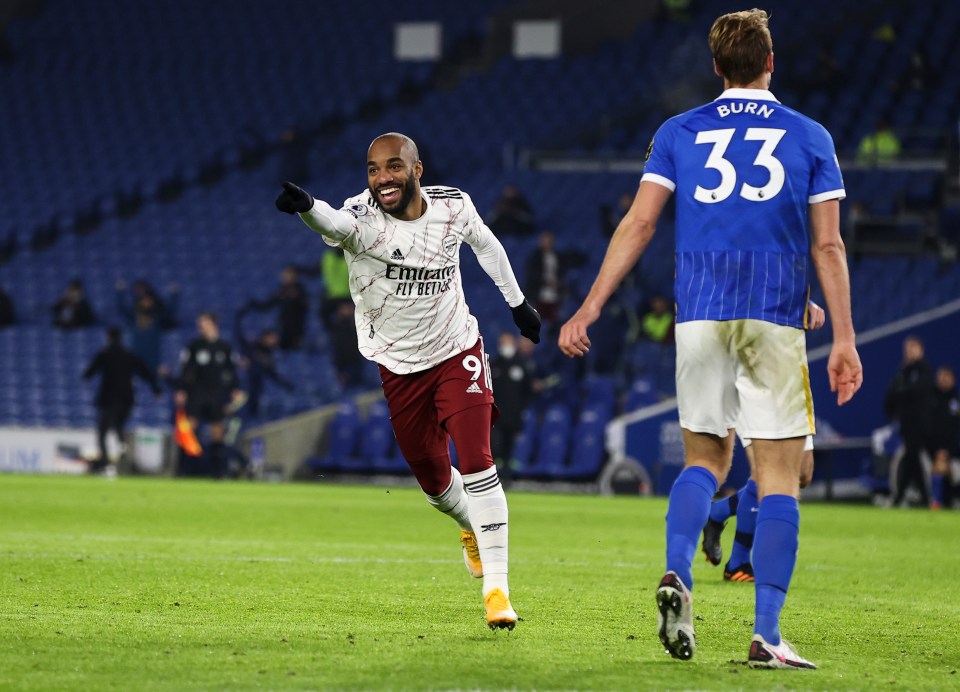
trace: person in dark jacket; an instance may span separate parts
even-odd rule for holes
[[[931,446],[933,450],[933,464],[931,476],[931,509],[938,509],[951,506],[953,497],[953,489],[951,481],[951,464],[954,459],[960,459],[960,403],[953,368],[942,366],[936,371],[932,425]]]
[[[359,385],[362,378],[363,358],[358,349],[358,338],[355,317],[355,305],[351,302],[342,302],[337,307],[330,329],[330,338],[333,364],[341,387],[345,389]]]
[[[302,347],[306,329],[306,323],[309,306],[309,299],[306,289],[300,281],[297,269],[292,266],[285,266],[281,273],[280,285],[272,296],[266,300],[249,302],[248,307],[261,310],[268,310],[276,307],[279,311],[278,319],[279,345],[282,350],[298,350]]]
[[[94,312],[86,296],[82,281],[75,277],[69,283],[59,299],[52,307],[54,326],[65,329],[69,329],[93,325],[95,321]]]
[[[240,389],[232,349],[229,343],[221,338],[216,317],[211,312],[200,313],[197,319],[198,337],[191,341],[181,354],[181,368],[175,394],[175,405],[184,409],[194,431],[199,424],[209,424],[211,443],[206,451],[211,472],[216,477],[224,477],[228,460],[223,442],[225,430],[224,421],[231,406],[238,407],[243,398],[243,393]],[[192,473],[197,470],[190,467],[187,459],[182,457],[180,472]]]
[[[105,468],[109,462],[106,445],[106,435],[112,429],[122,444],[124,437],[124,428],[135,401],[133,379],[136,375],[149,384],[156,397],[162,393],[155,374],[138,356],[123,347],[121,329],[111,326],[107,331],[107,346],[95,355],[83,374],[83,379],[89,379],[99,373],[101,378],[95,400],[95,405],[98,411],[98,422],[97,427],[100,456],[95,468],[99,470]]]
[[[499,336],[497,353],[490,363],[491,375],[495,400],[500,414],[498,419],[491,431],[491,449],[502,482],[510,482],[514,464],[513,450],[517,436],[522,432],[525,419],[524,414],[533,399],[538,384],[535,378],[536,367],[533,359],[519,349],[519,341],[512,333],[504,332]]]
[[[176,308],[179,292],[176,286],[171,286],[168,301],[163,301],[146,281],[141,280],[135,281],[128,294],[126,290],[126,282],[122,278],[116,282],[116,309],[125,322],[130,334],[131,350],[141,358],[152,370],[157,371],[161,362],[162,335],[164,330],[176,326]]]
[[[245,407],[245,415],[255,419],[259,413],[259,402],[267,380],[272,380],[289,392],[294,389],[294,385],[277,371],[274,354],[279,342],[278,333],[273,329],[262,330],[254,340],[246,336],[243,327],[243,318],[247,311],[242,309],[235,314],[234,334],[238,342],[241,355],[241,367],[247,372],[246,383],[247,401]]]
[[[904,446],[904,450],[897,472],[896,494],[893,505],[898,505],[903,499],[907,489],[911,484],[917,487],[925,506],[930,503],[921,457],[922,452],[930,453],[930,422],[934,406],[934,381],[932,369],[925,359],[923,342],[917,336],[908,336],[903,343],[904,361],[888,387],[885,398],[885,413],[889,418],[898,422]]]
[[[8,293],[0,286],[0,327],[9,326],[15,324],[16,320],[14,304],[12,299]]]

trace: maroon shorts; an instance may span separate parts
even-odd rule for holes
[[[472,407],[484,405],[493,406],[494,402],[488,359],[480,338],[474,346],[427,370],[400,376],[380,366],[382,385],[400,450],[409,462],[446,455],[449,448],[448,436],[443,424],[449,417]],[[491,422],[495,422],[498,414],[494,405]]]

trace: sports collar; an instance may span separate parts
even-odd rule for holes
[[[779,103],[778,99],[768,90],[763,89],[741,88],[728,88],[715,100],[728,99],[735,99],[758,100],[771,101]]]

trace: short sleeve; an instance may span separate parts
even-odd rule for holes
[[[834,199],[840,200],[846,197],[842,175],[836,154],[833,140],[827,130],[820,125],[816,125],[812,134],[812,148],[813,162],[808,203],[813,204]]]
[[[675,137],[675,126],[673,120],[668,120],[658,130],[651,141],[647,151],[647,155],[641,182],[652,182],[667,188],[671,191],[675,191],[677,183],[675,162],[673,156],[673,145]]]

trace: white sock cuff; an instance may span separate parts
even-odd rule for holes
[[[462,477],[464,487],[467,493],[471,495],[482,495],[500,490],[501,486],[497,471],[496,466],[493,466],[480,472],[472,474],[467,474]]]
[[[440,495],[434,496],[425,493],[429,503],[441,511],[447,511],[455,507],[460,500],[464,486],[464,482],[459,472],[456,468],[451,467],[451,480],[449,485]]]

